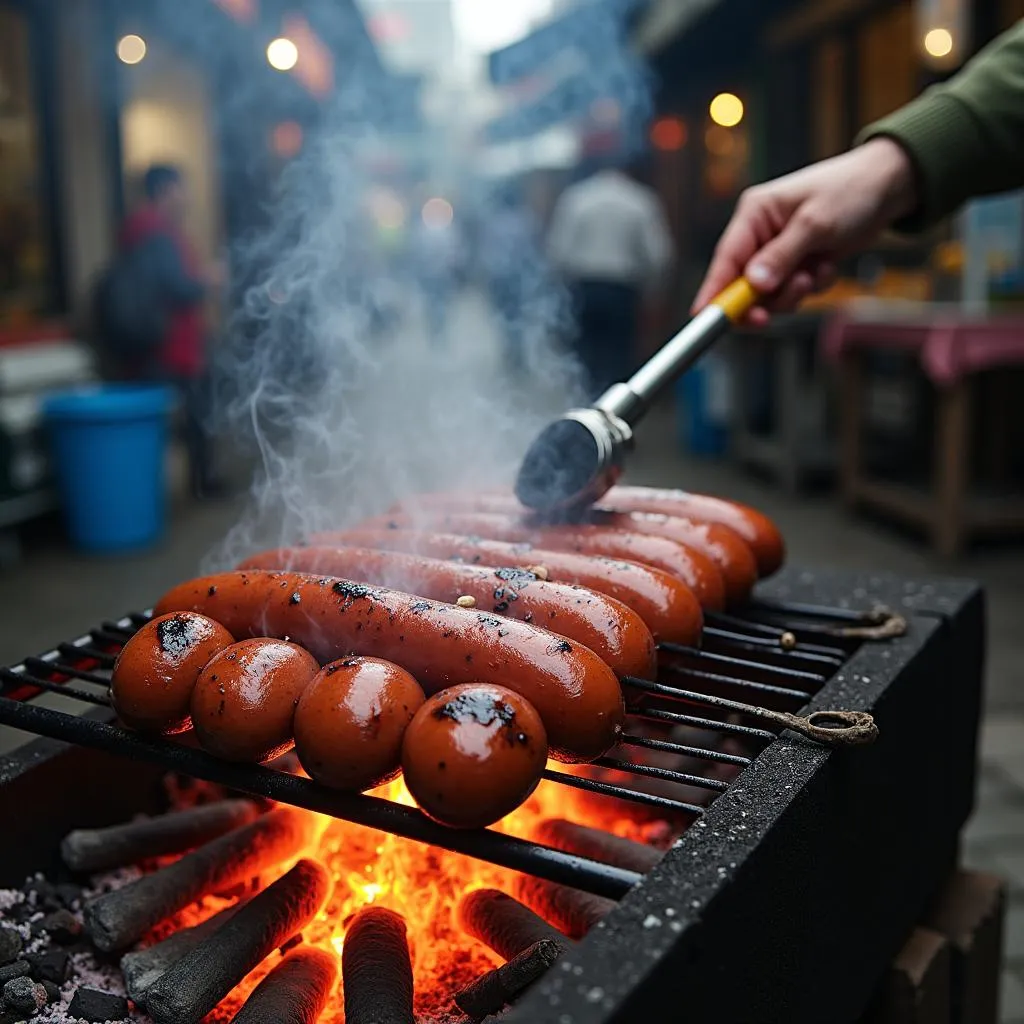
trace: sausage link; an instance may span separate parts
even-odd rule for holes
[[[384,658],[408,670],[429,694],[462,681],[501,684],[524,696],[542,716],[554,757],[568,762],[594,760],[614,745],[622,728],[624,708],[619,682],[609,667],[589,649],[530,624],[445,604],[437,604],[400,592],[333,577],[256,570],[230,572],[200,578],[173,588],[157,603],[158,612],[195,609],[214,616],[236,636],[288,637],[305,647],[323,663],[352,653]]]
[[[625,486],[616,486],[609,491],[601,503],[609,508],[624,511],[640,511],[687,517],[697,521],[716,522],[732,527],[752,548],[762,577],[770,575],[780,568],[785,558],[785,543],[779,530],[767,516],[750,507],[720,498],[672,489]]]
[[[405,552],[472,565],[511,565],[523,567],[543,567],[551,580],[583,586],[620,602],[635,611],[649,628],[655,640],[693,646],[699,644],[703,622],[702,609],[692,590],[675,577],[662,571],[636,562],[536,548],[528,544],[519,544],[447,534],[420,533],[397,529],[360,529],[320,534],[313,537],[316,543]]]
[[[449,513],[439,512],[423,524],[419,523],[420,516],[409,513],[400,513],[361,525],[381,527],[415,528],[424,525],[430,529],[515,543],[530,543],[543,548],[632,560],[669,572],[691,587],[705,610],[721,610],[725,604],[725,585],[721,570],[709,558],[672,540],[589,524],[566,526],[535,527],[524,524],[518,517],[497,513]]]
[[[513,567],[477,567],[414,554],[355,547],[308,547],[267,551],[244,560],[239,569],[283,569],[332,575],[395,588],[434,600],[455,603],[462,597],[472,598],[478,610],[499,614],[539,626],[580,643],[597,653],[619,677],[632,675],[653,680],[657,672],[654,637],[637,613],[618,601],[583,587],[543,581],[527,570]]]

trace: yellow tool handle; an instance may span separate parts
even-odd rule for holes
[[[725,288],[711,301],[711,305],[716,306],[722,310],[731,322],[735,323],[742,319],[756,303],[760,296],[745,277],[740,277]]]

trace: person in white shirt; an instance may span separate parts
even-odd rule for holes
[[[587,372],[589,389],[595,398],[613,383],[627,379],[635,366],[637,333],[643,296],[664,283],[675,253],[663,208],[656,194],[617,166],[609,165],[563,191],[554,208],[547,247],[552,264],[572,288],[576,307],[578,353]]]

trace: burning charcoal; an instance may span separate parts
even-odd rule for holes
[[[30,974],[39,981],[49,981],[59,985],[63,984],[69,977],[71,964],[69,954],[62,950],[51,950],[45,953],[27,954],[26,959],[30,966]]]
[[[72,998],[68,1011],[68,1017],[74,1020],[83,1019],[90,1022],[100,1022],[121,1021],[129,1018],[128,1003],[124,997],[90,988],[79,987]]]
[[[562,949],[554,942],[545,939],[534,944],[503,965],[483,975],[469,986],[455,995],[454,1002],[466,1015],[477,1021],[496,1013],[515,999],[552,966],[562,953]]]
[[[506,960],[510,960],[540,940],[545,939],[553,941],[564,951],[573,943],[564,935],[553,928],[530,909],[504,893],[493,889],[480,889],[468,893],[459,904],[458,915],[461,926],[468,934],[482,942]]]
[[[120,966],[129,998],[138,1005],[142,1003],[149,988],[174,964],[228,921],[245,904],[237,904],[222,911],[196,926],[178,930],[166,939],[145,949],[127,954],[121,959]]]
[[[412,970],[404,918],[384,908],[370,906],[355,915],[346,933],[342,954],[342,966],[346,1024],[414,1024],[413,1000],[414,994]]]
[[[27,1016],[33,1015],[46,1005],[47,999],[46,992],[42,985],[37,983],[26,977],[20,977],[7,982],[3,987],[3,1002],[5,1007],[13,1012]]]
[[[592,927],[616,906],[615,902],[580,890],[527,875],[520,875],[515,882],[514,895],[548,922],[573,939],[582,939]]]
[[[338,973],[337,957],[315,948],[300,946],[288,955],[256,988],[233,1020],[232,1024],[316,1024],[337,981]]]
[[[82,934],[82,924],[75,915],[65,908],[48,914],[32,925],[32,932],[37,935],[44,933],[48,934],[53,941],[62,945],[72,944]]]
[[[537,832],[537,842],[621,868],[646,873],[663,858],[663,851],[601,830],[580,825],[561,819],[549,819],[541,824]]]
[[[47,996],[47,1003],[50,1004],[60,1001],[61,997],[61,990],[57,985],[49,981],[41,982]]]
[[[98,948],[105,952],[122,949],[136,942],[152,927],[205,895],[222,890],[298,854],[312,842],[318,831],[316,819],[309,813],[286,807],[279,808],[198,848],[172,864],[91,901],[85,908],[86,927]]]
[[[252,821],[258,815],[258,809],[252,802],[244,800],[227,800],[118,826],[95,830],[76,830],[66,835],[61,845],[62,858],[70,869],[82,872],[97,872],[136,863],[142,860],[164,855],[185,852]]]
[[[31,972],[31,966],[27,960],[18,960],[0,967],[0,989],[9,981],[21,977],[28,976]]]
[[[54,911],[62,908],[62,904],[57,889],[51,882],[39,874],[34,878],[30,879],[26,887],[29,898],[28,902],[37,910]]]
[[[157,1024],[196,1024],[251,970],[291,935],[305,926],[319,911],[330,895],[331,881],[327,871],[315,861],[303,859],[290,871],[256,896],[229,921],[182,958],[149,989],[145,1002],[149,1014]]]
[[[17,959],[21,952],[23,943],[20,933],[12,928],[0,927],[0,964],[6,964]]]

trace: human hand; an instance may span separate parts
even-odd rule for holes
[[[913,209],[916,202],[914,175],[910,159],[904,149],[890,138],[878,137],[850,151],[745,191],[717,246],[711,264],[692,308],[696,312],[709,303],[723,288],[742,275],[767,299],[752,310],[748,318],[751,323],[765,324],[771,311],[791,310],[809,293],[825,288],[834,280],[838,261],[869,244],[884,228]]]

